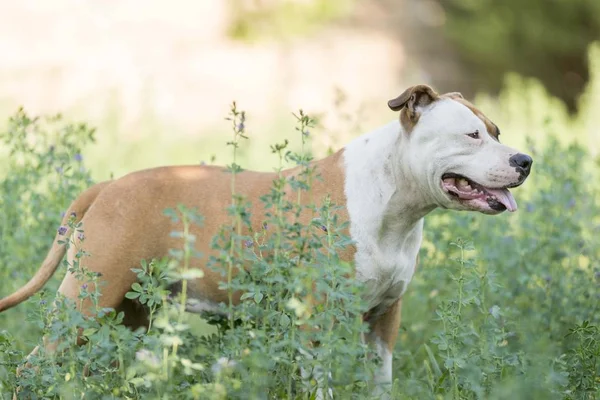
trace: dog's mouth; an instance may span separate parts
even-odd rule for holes
[[[478,211],[490,213],[508,211],[513,212],[517,210],[517,203],[507,187],[497,188],[489,188],[479,184],[464,176],[452,173],[447,173],[442,176],[442,188],[452,199]]]

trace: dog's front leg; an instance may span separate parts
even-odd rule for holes
[[[367,320],[370,326],[370,330],[366,337],[368,344],[373,346],[381,360],[381,364],[375,372],[374,381],[376,386],[374,395],[378,398],[389,398],[392,384],[392,356],[399,329],[401,317],[401,297],[396,302],[391,305],[384,313]]]

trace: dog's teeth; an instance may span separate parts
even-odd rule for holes
[[[468,181],[466,179],[462,178],[458,180],[458,182],[460,186],[466,186],[468,185]]]
[[[470,190],[472,190],[471,186],[467,184],[465,187],[465,189]]]

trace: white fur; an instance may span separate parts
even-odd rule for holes
[[[519,180],[520,175],[508,161],[511,155],[516,154],[516,150],[501,144],[488,135],[484,122],[464,105],[451,99],[441,99],[419,109],[421,116],[412,132],[406,134],[398,120],[359,137],[348,144],[344,150],[346,204],[350,219],[350,234],[356,245],[357,251],[355,257],[357,278],[366,284],[365,296],[369,307],[384,310],[402,295],[413,276],[417,254],[422,241],[423,217],[438,206],[446,208],[463,209],[460,204],[451,200],[441,187],[441,178],[444,173],[451,172],[467,176],[484,186],[497,187],[513,184]],[[481,139],[475,140],[465,134],[479,131]]]
[[[432,205],[461,210],[466,209],[450,199],[441,188],[440,182],[443,174],[449,172],[466,176],[480,184],[487,187],[499,187],[511,185],[520,180],[520,174],[508,161],[511,156],[518,153],[518,151],[497,141],[488,134],[484,122],[463,104],[448,98],[438,100],[423,109],[421,116],[407,143],[410,150],[405,152],[404,164],[409,165],[413,175],[411,179],[420,184],[427,195],[424,200]],[[480,136],[478,140],[470,138],[465,134],[479,132]]]
[[[411,191],[403,191],[404,185],[398,181],[395,169],[401,128],[398,120],[351,141],[344,151],[346,175],[345,187],[346,203],[351,223],[350,234],[356,245],[357,251],[355,257],[357,278],[366,284],[365,296],[370,308],[385,304],[390,305],[403,294],[413,275],[417,253],[421,243],[423,221],[421,213],[403,212],[403,207],[413,201]]]
[[[378,383],[392,383],[392,354],[389,350],[386,344],[380,340],[376,341],[378,355],[381,359],[381,365],[375,377],[375,381]]]
[[[355,262],[357,279],[365,284],[365,297],[372,314],[382,314],[404,293],[414,273],[417,255],[421,244],[424,216],[438,206],[460,210],[469,209],[450,198],[440,185],[443,174],[451,172],[465,176],[487,187],[503,187],[519,182],[520,174],[509,162],[509,158],[518,151],[501,144],[488,134],[484,122],[465,105],[448,98],[438,100],[417,110],[420,114],[419,120],[411,132],[406,132],[397,120],[355,139],[344,148],[346,206],[350,217],[350,234],[356,246]],[[386,385],[392,384],[392,355],[385,343],[373,333],[367,336],[383,361],[376,375],[377,391],[383,393]],[[466,135],[479,131],[480,139],[473,139]]]
[[[376,343],[376,348],[378,355],[381,359],[381,364],[376,372],[375,378],[375,382],[377,386],[376,390],[387,390],[392,389],[388,386],[392,384],[392,354],[389,350],[386,344],[377,338]]]

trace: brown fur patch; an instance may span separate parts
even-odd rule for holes
[[[388,101],[388,107],[394,111],[400,111],[400,121],[402,125],[407,133],[411,132],[414,127],[417,123],[421,114],[418,108],[426,106],[437,100],[439,96],[432,88],[426,85],[418,85],[410,87],[396,98]]]
[[[413,118],[410,113],[406,108],[401,110],[400,115],[400,122],[405,131],[408,133],[412,132],[415,126],[418,121],[418,118]]]
[[[401,320],[401,310],[402,298],[399,298],[396,302],[391,305],[386,312],[373,321],[369,321],[370,328],[370,332],[368,336],[369,341],[373,341],[377,339],[381,340],[387,347],[390,352],[393,352],[398,334]]]
[[[207,267],[206,263],[210,256],[219,256],[210,246],[212,238],[219,233],[222,226],[232,223],[227,209],[231,196],[230,175],[223,167],[185,166],[161,167],[132,173],[115,181],[99,184],[80,195],[70,208],[68,214],[74,211],[85,227],[86,239],[84,247],[92,256],[85,259],[88,270],[103,273],[99,281],[106,282],[100,302],[100,307],[119,308],[137,276],[129,270],[143,259],[159,259],[167,255],[170,249],[181,248],[181,239],[170,236],[170,232],[184,229],[180,222],[172,222],[163,215],[163,210],[182,204],[188,207],[196,207],[204,219],[202,226],[193,225],[189,230],[196,238],[196,248],[205,257],[192,259],[190,267],[204,270],[205,278],[189,281],[187,294],[195,298],[205,298],[217,303],[228,301],[227,291],[219,289],[219,282],[223,279],[220,272]],[[322,204],[327,196],[336,205],[345,205],[343,149],[327,158],[311,162],[311,167],[321,179],[313,179],[310,191],[302,193],[301,201],[303,205]],[[253,206],[249,227],[244,226],[240,233],[246,235],[262,231],[265,209],[260,197],[269,192],[278,174],[247,171],[236,174],[236,193],[244,196]],[[55,241],[41,269],[29,283],[14,294],[0,300],[0,312],[23,301],[44,285],[59,266],[66,249]],[[82,283],[70,272],[65,277],[58,291],[67,297],[77,299]],[[298,223],[309,226],[314,216],[311,208],[306,208],[298,217]],[[302,167],[281,171],[286,178],[302,179]],[[340,259],[349,262],[353,260],[355,246],[349,246],[340,252]],[[285,197],[293,203],[298,201],[298,194],[288,186]],[[343,208],[335,211],[341,221],[348,221],[347,210]],[[79,304],[85,313],[92,307],[87,299]],[[132,315],[131,324],[144,323],[144,318],[137,319]],[[70,247],[69,261],[75,256],[76,248]],[[128,306],[129,314],[136,314],[138,310]],[[237,303],[241,293],[235,293],[233,301]]]
[[[455,93],[448,93],[441,96],[442,97],[450,98],[462,104],[468,108],[479,118],[484,122],[487,131],[489,135],[497,141],[499,141],[500,130],[497,126],[478,109],[471,103],[463,98],[461,94]]]

